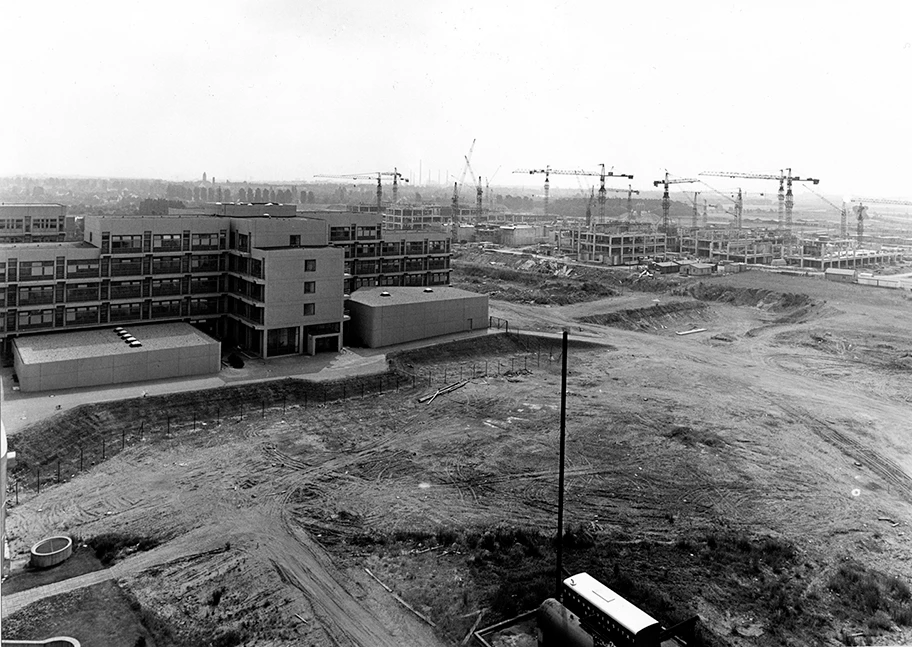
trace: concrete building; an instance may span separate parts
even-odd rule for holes
[[[642,263],[646,258],[653,259],[665,256],[667,241],[666,234],[647,230],[623,231],[624,227],[617,227],[613,230],[605,231],[573,228],[560,231],[558,241],[561,253],[578,255],[579,260],[610,265],[625,265]]]
[[[296,213],[294,205],[261,203],[213,205],[164,216],[87,216],[81,242],[0,243],[0,339],[5,357],[12,358],[12,339],[27,335],[149,322],[184,321],[257,357],[339,350],[341,346],[345,295],[363,287],[448,285],[450,278],[450,236],[427,231],[394,231],[385,236],[377,213],[324,212]]]
[[[66,234],[66,206],[58,204],[0,203],[0,243],[64,241]]]
[[[826,280],[841,282],[852,283],[856,282],[858,275],[857,270],[851,269],[827,268],[824,273]]]
[[[352,316],[349,332],[352,343],[374,348],[461,332],[488,328],[488,296],[448,287],[421,288],[417,287],[365,288],[354,293],[348,303]]]
[[[220,343],[187,323],[129,325],[119,333],[112,328],[19,337],[13,341],[14,365],[20,388],[24,392],[86,387],[149,380],[214,374],[219,372],[221,360]]]
[[[340,346],[343,315],[343,252],[328,245],[325,221],[303,218],[231,217],[187,215],[181,216],[103,216],[86,218],[84,241],[75,243],[21,243],[0,245],[0,329],[6,354],[11,353],[11,339],[27,334],[155,321],[186,321],[259,357]]]

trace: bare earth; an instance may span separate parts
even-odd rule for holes
[[[491,314],[510,322],[511,331],[549,333],[552,339],[532,345],[490,336],[470,347],[408,355],[402,369],[421,375],[430,370],[432,386],[320,405],[239,416],[167,438],[150,436],[63,484],[24,495],[8,519],[18,552],[44,536],[64,532],[86,537],[112,531],[156,537],[164,543],[150,552],[125,558],[121,584],[175,628],[235,626],[252,645],[443,645],[460,643],[476,617],[452,618],[487,606],[464,551],[420,548],[378,549],[356,543],[357,537],[449,528],[466,529],[504,525],[554,532],[560,392],[559,332],[567,326],[572,340],[599,344],[572,347],[569,355],[566,522],[630,542],[672,543],[680,538],[723,528],[792,543],[801,559],[819,566],[805,584],[826,599],[826,577],[843,557],[909,580],[912,461],[908,439],[912,347],[907,322],[912,301],[901,292],[751,271],[731,276],[678,280],[669,289],[621,290],[619,296],[562,306],[491,300]],[[767,618],[751,618],[748,601],[722,596],[710,579],[681,596],[725,645],[780,645]],[[425,404],[418,397],[465,378],[487,360],[490,374]],[[796,635],[793,645],[818,631],[821,644],[831,644],[846,623],[830,617],[830,626]],[[436,625],[436,629],[407,609],[367,574],[367,568]],[[881,644],[912,639],[908,628],[894,627]],[[203,603],[216,588],[226,589],[217,607]],[[686,585],[671,577],[666,594]],[[761,629],[737,631],[755,621]],[[706,332],[676,335],[697,327]]]

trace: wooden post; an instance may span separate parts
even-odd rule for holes
[[[106,439],[102,438],[102,460],[105,460],[106,456],[106,445],[105,440]]]
[[[58,458],[57,465],[57,484],[60,484],[60,462]]]

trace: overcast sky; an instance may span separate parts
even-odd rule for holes
[[[818,189],[831,194],[912,197],[908,157],[912,144],[912,10],[905,1],[866,2],[837,0],[689,1],[494,2],[419,0],[385,2],[348,0],[72,2],[5,2],[1,10],[0,71],[4,90],[0,104],[0,175],[33,174],[197,179],[202,173],[228,180],[308,180],[314,175],[392,170],[434,180],[461,173],[469,146],[476,140],[472,164],[476,173],[499,183],[541,184],[542,178],[512,174],[518,168],[592,169],[603,163],[635,176],[634,187],[646,188],[665,171],[686,178],[705,170],[775,173],[789,165],[797,175],[821,178]],[[575,188],[575,177],[555,177],[551,186]],[[776,189],[771,183],[755,182],[756,190]],[[719,179],[718,186],[735,186],[739,182]]]

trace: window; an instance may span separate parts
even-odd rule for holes
[[[315,315],[315,304],[311,303],[308,303],[303,305],[303,312],[304,316],[310,316]]]
[[[316,260],[312,259],[310,260],[305,260],[304,265],[304,271],[316,271]]]
[[[299,247],[301,244],[301,235],[289,235],[289,245],[293,247]]]
[[[314,282],[304,282],[304,292],[307,293],[314,293],[315,291],[315,287],[316,283]]]

